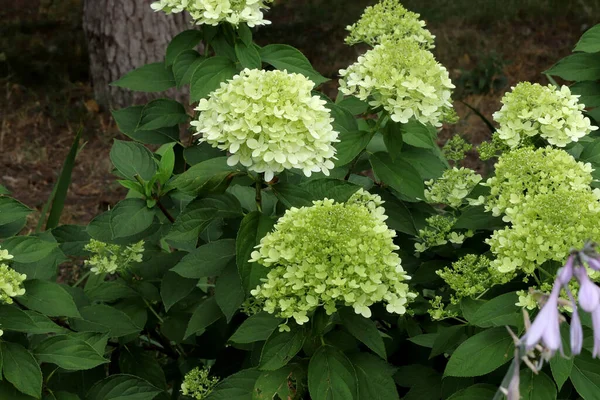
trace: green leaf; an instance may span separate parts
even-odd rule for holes
[[[396,387],[396,385],[392,377],[395,369],[380,359],[370,354],[364,353],[356,353],[349,357],[355,369],[358,381],[358,385],[359,399],[380,400],[399,400],[399,396]]]
[[[576,53],[562,59],[548,70],[543,72],[546,74],[557,76],[569,81],[585,81],[590,80],[592,81],[600,79],[600,53]]]
[[[11,193],[5,186],[0,184],[0,195],[10,195]]]
[[[40,362],[53,363],[64,369],[74,371],[91,369],[99,365],[109,362],[97,352],[95,348],[85,341],[65,335],[58,335],[47,339],[38,344],[32,352]]]
[[[305,330],[301,327],[293,327],[290,332],[285,331],[281,333],[277,330],[272,333],[267,340],[262,350],[259,365],[259,369],[263,370],[274,371],[288,364],[293,358],[302,348],[305,338]]]
[[[409,210],[404,203],[390,196],[384,196],[386,213],[388,216],[386,223],[390,228],[400,232],[415,236],[417,235],[417,230],[412,216]]]
[[[353,96],[347,96],[340,101],[335,103],[339,106],[342,107],[350,112],[354,115],[359,115],[365,113],[368,109],[370,105],[366,102],[361,100]]]
[[[159,388],[166,389],[167,385],[164,372],[156,357],[152,353],[133,346],[126,346],[121,352],[119,359],[119,368],[122,373],[139,377],[147,381],[152,383]]]
[[[413,343],[414,343],[422,347],[431,348],[433,348],[435,342],[439,335],[438,333],[425,333],[427,334],[422,334],[411,337],[408,340]]]
[[[584,81],[582,82],[577,82],[569,87],[571,92],[576,95],[580,95],[579,102],[583,104],[587,107],[595,107],[600,106],[600,82],[590,81]]]
[[[461,390],[455,393],[447,399],[449,400],[474,400],[491,399],[495,395],[496,391],[486,384],[477,384]]]
[[[333,144],[337,151],[335,163],[335,167],[343,166],[349,163],[361,153],[366,147],[372,138],[372,134],[368,132],[357,130],[359,131],[354,131],[340,132],[339,138],[340,142]]]
[[[236,249],[235,240],[231,239],[225,239],[211,242],[199,247],[194,251],[185,256],[171,271],[175,272],[181,276],[187,278],[193,278],[197,279],[205,277],[215,276],[219,275],[222,271],[235,256]]]
[[[490,327],[514,326],[519,328],[523,326],[521,308],[515,305],[518,301],[518,297],[515,292],[503,294],[488,301],[478,308],[474,315],[467,320],[473,325],[485,328]]]
[[[584,162],[589,162],[593,164],[600,165],[600,137],[592,142],[586,144],[578,160]]]
[[[128,314],[111,306],[100,304],[85,307],[80,310],[80,312],[84,320],[98,325],[104,328],[104,331],[109,333],[110,337],[121,337],[140,332],[144,328],[136,324]]]
[[[223,315],[218,305],[214,296],[212,296],[201,303],[196,309],[192,315],[184,335],[184,339],[194,334],[203,332],[208,327],[218,320],[223,317]]]
[[[158,167],[158,171],[156,175],[156,178],[161,185],[164,185],[171,177],[173,173],[175,166],[176,158],[174,149],[175,143],[170,143],[162,146],[156,153],[160,153],[161,158]]]
[[[72,297],[62,286],[53,282],[40,280],[31,280],[24,283],[26,293],[22,296],[17,297],[18,302],[30,309],[40,312],[45,315],[53,317],[80,317],[80,314]]]
[[[258,211],[254,211],[247,214],[242,221],[237,235],[236,244],[236,262],[245,292],[248,293],[261,283],[261,279],[266,277],[268,270],[263,266],[257,263],[250,263],[251,254],[255,249],[255,247],[266,234],[271,231],[274,224],[273,218],[266,216]]]
[[[81,400],[81,399],[78,395],[62,391],[58,392],[52,392],[52,393],[45,396],[43,400]]]
[[[315,179],[304,182],[300,184],[301,188],[309,192],[314,199],[321,199],[328,198],[340,202],[345,202],[349,200],[351,196],[357,192],[362,187],[344,180],[332,178],[326,178],[324,179]]]
[[[575,357],[573,368],[571,372],[570,379],[578,393],[585,400],[600,400],[600,365],[597,359],[596,361],[586,349],[579,356]]]
[[[559,389],[560,390],[571,374],[574,362],[574,357],[563,357],[558,354],[550,359],[549,363],[553,377]],[[561,337],[563,345],[563,349],[567,349],[570,348],[570,336],[569,329],[567,324],[561,324],[560,328],[561,332]]]
[[[359,130],[357,121],[351,112],[340,106],[332,103],[327,103],[326,107],[330,109],[331,115],[334,119],[333,126],[335,130],[341,133],[345,133]]]
[[[449,352],[462,340],[464,333],[464,327],[460,325],[456,325],[443,328],[438,328],[438,332],[432,346],[432,350],[429,358],[432,358],[436,356],[444,353]]]
[[[191,279],[185,278],[176,273],[169,271],[167,271],[162,279],[160,293],[167,313],[171,307],[191,293],[198,283],[197,279]]]
[[[267,340],[275,330],[284,320],[264,311],[262,311],[247,318],[229,339],[230,342],[244,344]]]
[[[202,41],[203,37],[203,32],[199,30],[187,30],[180,33],[173,38],[169,44],[166,51],[165,64],[170,67],[176,60],[181,53],[187,50],[194,49]]]
[[[454,352],[449,360],[444,373],[445,376],[468,377],[485,375],[495,370],[507,362],[512,358],[514,344],[512,339],[505,327],[497,327],[479,333],[471,337],[461,344]]]
[[[265,371],[257,378],[252,394],[252,400],[271,400],[275,398],[286,399],[294,398],[294,382],[297,386],[298,381],[301,381],[303,372],[302,368],[297,364],[291,364],[274,371]]]
[[[60,244],[60,248],[64,254],[74,256],[84,256],[88,254],[83,248],[90,242],[90,238],[86,231],[84,226],[76,225],[61,225],[61,226],[54,228],[51,232],[55,239]]]
[[[338,310],[338,313],[345,328],[357,339],[366,345],[370,349],[382,358],[387,359],[385,346],[381,335],[376,326],[375,322],[369,319],[355,313],[353,309],[348,307],[345,307]]]
[[[502,227],[505,225],[500,217],[494,217],[491,212],[486,212],[483,206],[467,206],[462,210],[460,215],[454,225],[454,229],[486,230],[494,230]]]
[[[235,52],[236,56],[243,68],[256,69],[260,69],[262,65],[261,57],[258,51],[252,43],[248,45],[242,42],[236,42],[235,47]]]
[[[204,57],[199,54],[196,50],[187,50],[180,53],[175,60],[173,67],[174,76],[177,83],[177,87],[180,88],[190,83],[193,73],[205,59]]]
[[[312,66],[307,58],[297,49],[289,45],[277,44],[271,44],[260,49],[259,52],[263,62],[271,65],[279,70],[286,70],[290,73],[299,73],[305,76],[314,82],[316,87],[323,83],[328,81],[328,79],[319,74]]]
[[[191,79],[190,96],[191,101],[195,102],[208,96],[209,93],[219,88],[221,83],[234,77],[237,73],[237,69],[234,63],[226,57],[216,56],[204,60],[197,68],[194,72]]]
[[[22,217],[22,218],[5,225],[0,225],[0,239],[7,238],[18,234],[24,228],[27,223],[27,217]]]
[[[390,118],[387,122],[382,130],[383,138],[386,148],[392,159],[396,159],[400,154],[404,146],[404,143],[402,135],[402,124],[394,122]]]
[[[12,331],[29,333],[34,334],[57,333],[64,331],[64,329],[55,324],[46,317],[39,314],[33,311],[24,311],[13,305],[0,305],[0,320],[2,324],[1,327],[3,331]]]
[[[210,190],[218,186],[228,177],[235,173],[236,169],[227,165],[227,157],[219,157],[210,159],[194,165],[182,174],[176,177],[172,185],[184,193],[195,196],[203,191]]]
[[[0,347],[3,362],[2,367],[3,375],[6,380],[14,385],[16,389],[25,394],[33,397],[37,399],[41,398],[42,382],[42,373],[40,367],[32,354],[22,346],[20,344],[8,342],[1,342]]]
[[[125,135],[136,141],[147,144],[163,144],[175,141],[179,142],[179,128],[175,126],[171,127],[163,128],[152,131],[138,131],[137,129],[144,107],[140,105],[117,110],[112,110],[111,113],[117,124],[118,129]]]
[[[324,400],[339,399],[347,400],[358,399],[357,377],[356,372],[350,360],[340,351],[334,347],[325,345],[318,348],[310,360],[308,371],[308,383],[310,395],[312,400]]]
[[[204,400],[251,400],[254,386],[261,372],[255,369],[247,369],[236,373],[226,378],[216,385],[212,392]]]
[[[14,199],[7,197],[2,196],[0,199],[0,225],[6,225],[26,217],[32,212],[32,210],[20,202]]]
[[[448,167],[447,162],[443,161],[437,153],[441,152],[438,148],[430,149],[424,149],[405,146],[400,156],[404,161],[409,163],[419,174],[424,179],[438,179]]]
[[[312,204],[313,196],[307,191],[296,185],[288,184],[284,183],[280,183],[271,187],[273,192],[282,204],[287,208],[296,207],[311,206]]]
[[[114,144],[110,152],[110,158],[113,164],[120,173],[129,180],[136,181],[135,176],[138,175],[147,182],[155,175],[157,169],[157,165],[151,152],[142,145],[134,142],[130,142],[115,140]]]
[[[10,400],[32,400],[36,398],[22,393],[18,391],[15,387],[5,380],[0,382],[0,398]]]
[[[153,400],[155,397],[163,391],[142,378],[130,375],[119,374],[110,376],[95,384],[86,396],[86,400]]]
[[[534,374],[532,370],[528,368],[524,368],[520,374],[520,392],[522,400],[556,400],[557,396],[557,391],[555,383],[545,373],[541,371],[536,374]]]
[[[392,160],[389,154],[381,152],[371,155],[370,160],[372,166],[375,173],[380,180],[394,189],[403,195],[411,199],[424,199],[424,183],[418,172],[407,162],[401,159]]]
[[[183,105],[175,100],[167,99],[158,99],[150,102],[144,106],[137,129],[140,130],[155,130],[166,127],[177,126],[178,124],[187,122],[189,118]]]
[[[45,241],[38,237],[30,236],[17,236],[5,240],[2,244],[2,249],[5,250],[14,257],[11,261],[24,264],[37,262],[51,255],[54,251],[58,249],[58,243]]]
[[[142,233],[151,226],[154,221],[155,215],[155,211],[147,207],[146,201],[134,198],[130,198],[121,201],[113,208],[110,214],[110,227],[115,239],[127,237]]]
[[[121,87],[140,92],[161,92],[175,86],[176,84],[171,68],[165,67],[165,63],[160,62],[147,64],[128,73],[120,79],[110,84],[113,86]]]
[[[215,287],[215,296],[217,304],[225,316],[229,324],[232,318],[245,300],[245,293],[241,278],[235,261],[231,261],[225,268],[218,278]]]
[[[593,53],[600,52],[600,24],[597,24],[586,31],[580,39],[576,45],[573,51],[576,52],[580,52]]]
[[[402,134],[402,138],[404,142],[414,147],[430,149],[434,148],[436,145],[434,140],[437,132],[433,127],[422,124],[415,120],[410,120],[408,123],[400,125],[400,130]]]

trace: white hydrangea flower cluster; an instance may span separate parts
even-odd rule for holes
[[[203,400],[207,398],[219,382],[219,378],[215,377],[209,377],[210,369],[205,367],[201,368],[197,367],[186,374],[180,388],[181,392],[184,396],[188,396],[196,400]]]
[[[384,39],[405,38],[410,39],[418,43],[425,49],[433,49],[435,36],[430,31],[425,28],[425,22],[419,19],[420,15],[416,13],[409,11],[397,0],[382,0],[377,4],[367,7],[358,22],[346,28],[350,33],[345,41],[350,45],[362,42],[366,43],[372,46],[379,44]]]
[[[144,240],[130,246],[122,246],[115,244],[109,244],[93,239],[88,243],[84,249],[94,254],[87,260],[85,261],[85,265],[92,266],[91,270],[95,275],[104,274],[112,274],[127,269],[133,262],[138,263],[142,262],[144,249]]]
[[[26,293],[23,287],[23,283],[27,277],[25,274],[21,274],[9,267],[4,261],[8,262],[14,258],[13,256],[9,254],[7,250],[0,249],[0,303],[9,304],[13,303],[12,297],[20,296]],[[2,335],[2,331],[0,329],[0,336]]]
[[[180,13],[187,10],[197,25],[207,24],[215,26],[222,22],[227,22],[236,26],[240,23],[246,23],[251,27],[270,24],[270,21],[264,19],[263,11],[268,9],[268,4],[273,2],[273,0],[160,0],[151,4],[151,8],[155,11],[162,11],[168,14],[173,13]]]
[[[340,90],[347,95],[352,95],[362,100],[369,100],[369,104],[374,107],[383,107],[395,122],[407,123],[413,117],[421,123],[439,127],[452,110],[451,97],[453,86],[446,68],[436,61],[432,53],[424,49],[415,40],[405,39],[385,40],[358,58],[357,62],[345,69],[340,70]]]
[[[564,86],[559,90],[553,85],[543,86],[537,83],[521,82],[502,98],[503,107],[492,116],[500,125],[497,131],[499,137],[511,148],[515,148],[525,144],[530,144],[533,137],[539,135],[552,145],[559,147],[564,147],[571,142],[575,142],[599,128],[591,125],[589,118],[585,117],[582,112],[586,105],[578,102],[579,96],[571,94],[569,87]]]
[[[426,187],[425,194],[425,198],[429,203],[438,204],[445,204],[451,207],[456,208],[460,207],[464,202],[466,198],[482,179],[481,175],[470,169],[462,167],[460,168],[454,167],[454,168],[444,171],[443,175],[436,180],[430,180],[425,182]]]
[[[197,135],[202,135],[200,141],[231,153],[227,164],[234,165],[240,163],[255,172],[264,173],[266,182],[272,180],[275,174],[286,169],[297,168],[302,170],[307,177],[313,172],[323,172],[326,176],[334,166],[332,160],[335,154],[333,143],[338,142],[338,132],[334,131],[332,124],[333,120],[324,100],[311,94],[314,83],[301,74],[289,73],[285,71],[269,71],[245,69],[210,95],[208,99],[202,99],[196,109],[201,112],[198,120],[191,123],[197,130]]]
[[[328,314],[333,314],[340,305],[352,306],[355,312],[367,318],[371,316],[370,305],[383,301],[387,303],[387,312],[405,314],[407,301],[415,297],[405,282],[410,278],[401,266],[401,261],[395,251],[400,248],[393,243],[395,232],[387,227],[385,209],[380,206],[384,203],[379,196],[370,194],[361,189],[345,203],[337,203],[329,199],[314,202],[312,207],[291,208],[277,223],[273,231],[265,236],[252,254],[251,261],[260,263],[269,269],[267,277],[251,294],[264,304],[264,310],[283,318],[293,318],[299,325],[309,321],[308,313],[323,305]]]

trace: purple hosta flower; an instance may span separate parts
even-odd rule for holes
[[[584,257],[586,262],[587,262],[590,267],[591,268],[597,271],[600,271],[600,260],[596,258],[590,257]]]
[[[575,275],[578,281],[579,281],[580,287],[578,296],[579,304],[583,310],[590,313],[597,309],[600,303],[600,290],[589,278],[585,267],[579,267],[575,269]]]
[[[558,300],[561,289],[561,282],[557,279],[549,297],[524,337],[525,341],[525,345],[528,351],[532,350],[540,341],[552,355],[557,350],[562,348],[561,336],[559,327],[560,317],[558,306]]]
[[[571,292],[566,285],[565,289],[572,304],[572,314],[570,327],[570,331],[571,351],[572,355],[576,355],[580,354],[582,349],[583,343],[583,331],[581,323],[575,301]]]

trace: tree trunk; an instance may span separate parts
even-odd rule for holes
[[[110,83],[120,78],[128,72],[143,65],[164,60],[167,44],[177,34],[192,27],[183,13],[167,15],[163,12],[154,12],[150,6],[153,0],[84,0],[84,18],[83,25],[87,36],[90,61],[90,69],[96,101],[103,107],[118,108],[145,103],[158,97],[173,97],[183,100],[183,95],[172,89],[165,94],[143,93],[133,92],[127,89],[109,86]]]

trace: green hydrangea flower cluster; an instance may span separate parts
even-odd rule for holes
[[[111,274],[128,269],[132,263],[138,263],[142,262],[144,247],[144,240],[130,246],[122,246],[115,244],[109,244],[91,238],[89,243],[83,248],[87,251],[93,253],[89,260],[85,260],[85,265],[92,266],[91,271],[97,275],[102,274]]]
[[[466,198],[482,179],[481,175],[470,169],[462,167],[460,168],[455,167],[445,171],[439,179],[426,181],[425,199],[430,203],[437,204],[445,204],[454,208],[459,208],[464,202]]]
[[[446,142],[442,149],[442,153],[447,160],[454,161],[460,161],[465,158],[465,154],[473,148],[472,144],[471,144],[464,140],[461,136],[457,134],[452,137],[451,139]]]
[[[385,209],[380,206],[384,203],[379,196],[370,194],[361,189],[345,203],[337,203],[329,199],[313,202],[314,206],[289,209],[277,223],[273,231],[265,236],[252,254],[251,261],[260,263],[269,269],[267,277],[251,294],[264,304],[264,310],[283,318],[293,318],[299,325],[309,321],[308,313],[323,305],[329,315],[333,314],[339,305],[353,306],[355,312],[367,318],[371,316],[370,305],[383,301],[387,303],[386,310],[391,313],[405,314],[408,301],[415,297],[406,283],[410,278],[401,266],[401,260],[395,252],[399,247],[392,242],[396,234],[386,226]]]
[[[492,212],[495,217],[505,213],[505,221],[511,221],[514,214],[518,214],[520,209],[526,200],[540,194],[548,193],[562,189],[576,191],[589,191],[592,178],[592,166],[588,163],[577,162],[571,155],[562,150],[549,147],[536,149],[530,148],[522,148],[511,151],[501,156],[495,166],[495,176],[488,179],[484,185],[490,187],[490,195],[485,204],[486,210]]]
[[[12,304],[13,300],[12,297],[20,296],[26,293],[22,283],[27,279],[27,274],[21,274],[9,267],[4,261],[9,262],[14,257],[7,252],[9,251],[0,249],[0,304]],[[0,337],[3,333],[0,329]]]
[[[215,26],[222,22],[228,22],[236,26],[242,23],[246,23],[251,27],[270,24],[270,21],[264,19],[263,11],[268,9],[268,5],[274,0],[158,0],[151,4],[151,8],[155,11],[162,11],[168,14],[173,13],[180,13],[184,11],[188,12],[197,25],[207,24]]]
[[[492,236],[486,241],[497,258],[491,264],[501,272],[508,273],[520,269],[528,274],[532,274],[537,266],[549,260],[564,262],[568,255],[571,248],[582,247],[587,240],[600,241],[600,203],[596,194],[590,190],[571,190],[567,188],[562,188],[551,192],[530,197],[519,208],[519,212],[511,215],[512,226],[494,232]]]
[[[564,86],[559,90],[553,85],[543,86],[537,83],[521,82],[502,98],[503,107],[492,116],[500,125],[498,132],[499,137],[507,143],[513,149],[527,143],[527,139],[537,135],[547,140],[553,146],[564,147],[571,142],[575,142],[598,128],[591,125],[589,118],[583,116],[582,111],[586,106],[578,102],[579,96],[572,95],[568,87]]]
[[[482,142],[477,148],[478,154],[479,152],[479,157],[482,161],[486,161],[490,159],[498,156],[506,152],[510,151],[510,147],[502,140],[496,131],[492,136],[492,140]]]
[[[407,39],[385,40],[358,58],[357,62],[345,69],[340,70],[340,89],[344,94],[355,96],[362,100],[370,100],[369,104],[374,107],[383,107],[395,122],[406,123],[412,117],[424,124],[431,124],[437,127],[441,126],[444,116],[451,115],[446,111],[452,108],[451,97],[453,86],[445,67],[438,63],[432,53],[420,47],[417,42]]]
[[[193,398],[197,400],[202,400],[207,398],[219,381],[219,378],[215,377],[209,377],[210,368],[202,368],[196,367],[185,375],[183,382],[180,389],[182,394]]]
[[[398,0],[382,0],[377,4],[367,7],[358,22],[346,28],[350,33],[344,41],[351,45],[363,42],[373,46],[381,43],[382,39],[407,38],[413,40],[426,49],[433,49],[435,36],[430,33],[425,27],[425,22],[419,19],[420,15],[416,13],[406,10]]]
[[[311,92],[315,84],[303,75],[282,71],[244,70],[210,94],[209,98],[200,100],[197,110],[202,111],[198,120],[190,123],[197,128],[197,135],[202,135],[201,142],[207,142],[213,146],[231,153],[227,164],[234,165],[240,163],[255,172],[264,173],[267,181],[272,180],[275,173],[288,169],[295,168],[301,169],[307,177],[313,172],[322,172],[327,176],[334,165],[331,160],[335,154],[333,143],[338,142],[338,132],[334,131],[332,124],[333,120],[325,101]]]
[[[454,307],[449,307],[449,303],[445,303],[442,296],[436,296],[429,301],[431,307],[427,310],[432,320],[437,321],[449,318],[453,318],[458,317],[459,314],[457,309]]]
[[[440,215],[436,215],[426,219],[427,227],[419,230],[417,238],[419,242],[415,243],[415,250],[418,254],[424,252],[428,249],[433,247],[445,245],[449,242],[455,244],[462,244],[466,238],[472,237],[474,233],[469,230],[463,233],[452,231],[452,229],[457,219],[451,216]]]

